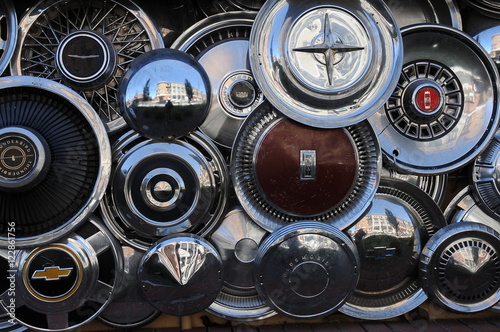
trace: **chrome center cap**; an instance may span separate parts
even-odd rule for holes
[[[145,176],[141,184],[141,192],[144,200],[152,209],[159,211],[168,211],[176,207],[177,202],[182,199],[186,188],[185,184],[181,176],[176,172],[170,169],[164,168],[159,168],[151,171]]]
[[[77,31],[64,38],[58,48],[56,54],[56,64],[57,68],[67,83],[77,88],[95,89],[103,85],[110,79],[115,68],[116,60],[115,50],[108,38],[93,31]]]
[[[333,92],[343,90],[363,77],[370,64],[371,53],[370,40],[365,28],[358,19],[348,12],[339,8],[330,7],[310,10],[297,19],[290,31],[288,51],[292,72],[299,80],[308,87],[324,92]]]

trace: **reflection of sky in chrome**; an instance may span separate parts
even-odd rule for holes
[[[470,273],[476,273],[480,271],[484,265],[490,262],[492,258],[490,254],[485,250],[481,248],[477,247],[465,247],[455,252],[452,256],[452,262],[459,265],[463,268],[467,269]]]
[[[498,26],[483,31],[473,37],[488,53],[491,52],[492,48],[492,37],[496,34],[500,34],[500,26]]]

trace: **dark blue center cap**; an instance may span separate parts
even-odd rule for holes
[[[77,290],[82,278],[81,273],[81,267],[74,253],[64,246],[57,244],[39,248],[30,253],[23,271],[23,277],[26,288],[32,296],[40,300],[48,302],[57,302],[68,298]]]

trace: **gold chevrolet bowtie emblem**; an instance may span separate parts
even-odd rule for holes
[[[33,279],[44,279],[48,281],[51,280],[58,280],[63,277],[68,277],[72,271],[74,269],[72,268],[61,268],[57,266],[54,266],[50,267],[46,267],[42,270],[37,270],[33,273],[32,278]]]

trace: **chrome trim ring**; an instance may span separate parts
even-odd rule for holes
[[[403,48],[399,29],[390,11],[382,1],[333,2],[322,0],[313,3],[300,1],[273,0],[265,3],[257,14],[250,36],[250,64],[257,83],[268,100],[279,110],[296,121],[312,126],[324,128],[335,128],[348,126],[357,123],[373,114],[386,100],[395,88],[402,63]]]
[[[133,59],[146,52],[164,47],[163,40],[153,23],[141,9],[131,1],[114,1],[94,0],[85,2],[78,0],[43,0],[31,7],[21,19],[16,48],[10,64],[12,75],[26,75],[46,78],[68,85],[84,97],[99,115],[108,132],[114,132],[127,126],[119,111],[117,91],[123,76]]]
[[[428,242],[422,252],[420,260],[420,279],[424,289],[430,298],[438,304],[450,311],[473,313],[487,309],[495,305],[500,299],[500,234],[488,226],[472,222],[461,222],[446,226],[437,232]]]
[[[340,308],[353,292],[359,279],[359,259],[356,248],[347,235],[342,232],[335,227],[317,222],[304,221],[286,226],[272,233],[259,247],[254,264],[253,276],[257,290],[266,301],[268,305],[282,315],[293,318],[306,319],[313,319],[328,315]]]
[[[129,245],[144,252],[155,240],[170,234],[184,232],[190,232],[203,236],[211,232],[224,213],[228,193],[229,177],[226,163],[213,143],[201,132],[197,131],[181,138],[169,141],[159,141],[147,139],[132,131],[121,136],[113,147],[113,159],[115,167],[110,186],[101,203],[103,217],[107,225],[116,236]]]
[[[17,16],[14,6],[11,0],[5,0],[0,3],[0,76],[9,65],[15,49],[18,35]]]
[[[443,174],[462,167],[474,159],[487,145],[495,133],[499,121],[498,100],[499,78],[497,69],[490,56],[471,37],[456,29],[440,25],[420,24],[402,30],[403,42],[405,43],[404,68],[415,69],[408,72],[402,72],[398,86],[384,108],[382,108],[369,119],[380,141],[385,162],[403,173],[426,175]],[[441,77],[445,70],[453,75],[444,75],[441,87],[445,93],[445,101],[449,98],[449,105],[455,105],[459,107],[451,107],[439,116],[436,123],[440,129],[427,131],[421,136],[414,127],[408,125],[403,136],[394,126],[399,120],[408,117],[403,113],[391,113],[405,102],[400,96],[409,86],[407,82],[423,79],[427,82],[428,78]],[[421,120],[414,118],[416,123],[432,123],[435,117],[431,115]],[[431,137],[433,132],[446,132],[438,138]],[[458,83],[448,87],[448,80]],[[437,68],[428,64],[440,64]],[[425,140],[418,138],[423,136],[430,138]],[[388,117],[386,109],[392,114]],[[439,83],[439,79],[431,84]]]
[[[429,195],[439,207],[443,203],[446,193],[447,186],[448,182],[448,174],[433,175],[425,176],[421,175],[405,174],[399,172],[391,168],[383,167],[381,175],[383,177],[387,177],[399,179],[403,180],[414,185],[418,187]]]
[[[497,1],[485,0],[463,0],[466,4],[480,11],[482,14],[496,18],[500,18],[500,5]]]
[[[210,236],[210,240],[221,256],[224,268],[224,283],[220,293],[207,310],[210,313],[223,318],[238,321],[252,321],[265,319],[273,316],[277,313],[267,306],[256,290],[252,276],[253,263],[260,243],[268,233],[251,220],[241,207],[237,206],[229,211],[221,223]]]
[[[387,5],[392,12],[400,28],[401,28],[415,24],[428,23],[435,23],[450,26],[462,30],[462,20],[460,10],[455,0],[420,0],[416,1],[394,0],[384,0]]]
[[[172,47],[188,53],[196,57],[207,73],[209,77],[212,89],[211,106],[206,119],[200,126],[200,130],[221,146],[227,149],[232,147],[238,129],[246,116],[255,109],[263,100],[263,95],[256,83],[250,69],[250,63],[248,55],[249,49],[249,36],[256,13],[252,12],[229,12],[211,16],[199,22],[187,30],[173,43]]]
[[[153,245],[144,255],[140,263],[138,274],[143,293],[148,301],[156,308],[163,313],[178,316],[187,316],[203,311],[214,301],[221,289],[223,281],[223,265],[220,256],[215,248],[206,240],[196,235],[181,233],[165,237]]]
[[[467,186],[460,191],[449,203],[444,212],[444,216],[448,224],[452,224],[460,222],[474,222],[488,226],[500,233],[500,224],[489,212],[482,204],[478,202],[474,195],[474,188],[471,186]]]
[[[0,193],[2,205],[0,209],[0,217],[2,228],[0,235],[0,246],[5,248],[8,243],[7,229],[9,224],[14,223],[16,228],[16,247],[21,248],[46,244],[67,234],[86,221],[99,204],[108,183],[111,170],[111,148],[104,126],[90,105],[72,90],[58,83],[46,79],[24,76],[0,78],[0,94],[2,107],[0,111],[0,127],[12,132],[14,128],[23,127],[21,133],[27,130],[34,135],[40,135],[48,144],[50,151],[45,153],[46,157],[50,154],[51,160],[48,171],[42,170],[35,178],[34,187],[14,192],[12,188],[5,190],[0,185]],[[17,112],[10,112],[15,108]]]
[[[121,251],[117,242],[96,216],[91,216],[84,225],[65,237],[44,246],[16,251],[15,266],[10,268],[15,276],[16,293],[14,302],[16,306],[16,319],[28,328],[43,331],[67,331],[82,326],[98,316],[101,311],[108,305],[116,288],[121,284],[122,277],[123,259]],[[4,280],[2,284],[0,299],[3,307],[10,302],[9,280]],[[7,261],[9,257],[7,249],[1,249],[0,254],[2,260]]]
[[[380,177],[381,163],[378,142],[367,122],[363,122],[346,128],[322,129],[304,126],[282,115],[268,103],[264,102],[248,116],[239,131],[231,154],[231,174],[236,194],[246,212],[258,225],[271,232],[281,227],[300,220],[317,220],[344,229],[357,220],[368,209],[375,194]],[[317,157],[316,169],[334,167],[342,164],[338,159],[351,157],[356,160],[353,167],[348,167],[349,173],[345,178],[334,197],[324,192],[325,182],[321,180],[324,173],[318,173],[319,177],[315,180],[313,175],[315,167],[301,167],[298,160],[299,156],[292,156],[296,165],[288,165],[290,172],[284,173],[274,166],[275,172],[271,175],[268,168],[256,163],[258,156],[267,156],[272,166],[286,162],[273,154],[261,154],[263,141],[281,155],[285,152],[289,142],[298,151],[303,145],[302,161],[311,166]],[[331,134],[346,141],[346,150],[342,150],[337,157],[329,153],[320,153],[316,156],[310,152],[310,146],[327,139],[332,142]],[[314,207],[292,204],[296,199],[295,192],[304,195],[306,186],[312,196],[320,191],[325,196],[325,200],[308,197],[315,200]],[[270,185],[269,181],[258,180],[263,173],[267,176],[275,176],[285,188],[278,186],[262,188],[263,184]],[[280,139],[274,141],[265,140],[279,125],[294,128],[280,133]],[[285,194],[291,199],[269,198],[269,191],[276,192],[293,189],[294,195],[290,191]],[[342,168],[337,170],[339,178],[345,175]],[[302,169],[303,180],[299,179],[300,169]],[[294,133],[295,129],[300,130],[300,135]],[[340,197],[340,188],[345,195]],[[298,173],[292,173],[295,166]],[[332,187],[328,187],[328,192],[332,192]],[[348,149],[350,154],[344,154]]]
[[[364,319],[387,319],[407,313],[422,304],[427,298],[418,279],[418,261],[423,246],[436,231],[446,225],[442,212],[436,203],[420,189],[410,183],[397,179],[382,178],[371,207],[367,214],[352,227],[347,232],[357,247],[360,258],[360,279],[354,292],[343,307],[338,310],[349,316]]]

